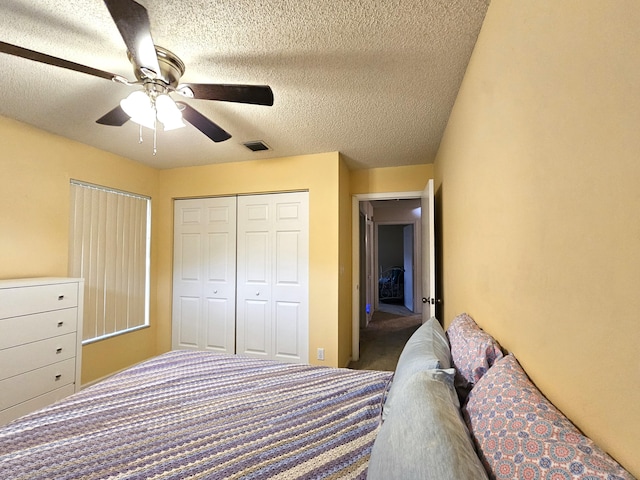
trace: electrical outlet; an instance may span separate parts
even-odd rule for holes
[[[324,352],[324,348],[318,348],[317,351],[317,359],[319,360],[323,360],[325,359]]]

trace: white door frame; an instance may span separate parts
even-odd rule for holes
[[[351,360],[356,362],[359,358],[359,338],[360,334],[359,317],[360,313],[359,290],[360,289],[359,280],[360,263],[359,256],[360,252],[359,237],[359,205],[360,201],[377,200],[410,199],[421,199],[423,191],[417,191],[415,192],[399,192],[356,194],[352,196],[352,356]]]
[[[422,323],[424,323],[430,318],[436,316],[436,304],[439,300],[436,298],[435,283],[435,211],[434,182],[431,178],[427,183],[422,195],[422,229],[423,245],[428,244],[428,252],[422,251],[422,287],[423,289],[422,298],[427,298],[422,313]]]

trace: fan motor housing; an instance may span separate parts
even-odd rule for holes
[[[180,58],[170,51],[162,47],[156,45],[155,47],[160,68],[160,79],[170,86],[174,88],[178,85],[180,79],[185,71],[185,66]],[[136,78],[140,81],[150,80],[140,69],[136,68],[133,58],[128,51],[128,56],[129,60],[134,66]]]

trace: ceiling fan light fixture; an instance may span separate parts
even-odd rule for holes
[[[142,90],[133,91],[126,99],[121,100],[120,105],[126,114],[130,116],[132,121],[151,129],[155,129],[155,119],[156,115],[149,96]]]
[[[168,94],[158,94],[155,100],[155,103],[157,118],[163,125],[165,131],[185,127],[185,125],[182,119],[182,114],[175,102]]]
[[[127,115],[129,115],[132,121],[150,129],[156,129],[156,119],[163,124],[165,131],[172,130],[186,126],[182,119],[182,113],[172,98],[166,94],[151,94],[144,90],[138,90],[133,92],[119,103],[121,107]]]
[[[168,131],[186,127],[186,124],[180,119],[182,118],[170,121],[162,122],[164,131]]]

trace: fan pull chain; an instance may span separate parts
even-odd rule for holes
[[[154,119],[153,138],[153,156],[155,156],[157,152],[157,114],[155,107],[155,103],[154,105],[154,111],[156,115],[154,115]]]

